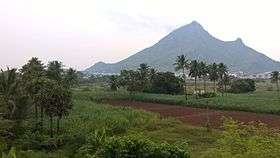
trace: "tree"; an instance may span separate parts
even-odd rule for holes
[[[207,84],[206,86],[206,81],[208,77],[208,68],[205,62],[201,62],[199,63],[200,73],[201,78],[202,77],[204,84],[203,82],[204,86],[204,91],[206,94],[206,88]]]
[[[276,84],[278,96],[280,99],[279,90],[279,85],[280,75],[279,71],[273,71],[271,74],[271,82]]]
[[[209,78],[212,82],[213,80],[214,86],[214,92],[216,92],[216,82],[219,78],[218,71],[218,67],[216,63],[212,63],[214,64],[209,65]]]
[[[182,84],[182,79],[178,77],[176,77],[174,73],[168,72],[159,72],[155,74],[154,75],[151,80],[151,87],[146,91],[148,92],[155,93],[172,94],[177,94],[182,92],[183,90]]]
[[[120,76],[120,85],[124,87],[126,87],[127,90],[131,92],[138,91],[142,91],[144,89],[141,81],[140,80],[140,75],[139,71],[129,70],[122,70]]]
[[[231,87],[230,92],[235,93],[243,93],[252,92],[256,90],[255,81],[251,79],[240,79],[236,80],[235,79],[232,83],[231,81]]]
[[[40,88],[40,85],[38,85],[40,78],[44,77],[46,72],[45,73],[45,68],[43,64],[38,58],[34,57],[30,59],[27,64],[24,65],[20,70],[22,82],[22,86],[23,86],[25,90],[32,100],[35,111],[36,127],[37,130],[38,118],[38,109],[40,106],[40,108],[42,112],[42,107],[34,102],[34,98]]]
[[[227,78],[228,80],[227,76],[227,72],[228,72],[227,66],[223,63],[220,63],[218,66],[218,75],[221,82],[223,88],[222,93],[223,96],[226,89],[226,84],[225,82]]]
[[[279,71],[273,71],[271,74],[271,82],[276,84],[277,90],[279,93],[279,85],[280,75]]]
[[[14,133],[20,131],[19,129],[21,126],[22,121],[27,117],[27,113],[29,108],[29,101],[28,96],[25,95],[22,90],[19,83],[18,74],[16,73],[16,69],[11,69],[11,71],[8,67],[7,71],[5,71],[1,70],[0,77],[0,117],[5,120],[9,122],[10,122],[8,128],[4,129],[4,131],[8,136],[9,137],[15,137]]]
[[[182,70],[182,72],[184,83],[184,90],[186,101],[187,99],[187,95],[186,80],[186,69],[187,71],[190,67],[190,61],[186,59],[185,55],[180,55],[179,57],[178,55],[176,61],[174,65],[175,65],[175,71],[179,71]]]
[[[148,88],[149,86],[150,77],[149,79],[150,75],[149,77],[150,74],[150,68],[147,64],[143,63],[142,63],[138,69],[140,77],[139,80],[140,85],[141,83],[142,91]]]
[[[71,87],[77,84],[78,82],[78,75],[77,71],[72,68],[69,68],[68,71],[67,69],[64,77],[64,81],[66,85],[67,86]]]
[[[69,110],[72,108],[71,95],[70,89],[69,89],[62,85],[57,82],[57,81],[49,79],[44,79],[43,84],[46,85],[42,88],[37,96],[37,100],[44,108],[45,114],[49,117],[50,121],[50,136],[53,137],[53,121],[54,117],[57,117],[57,132],[59,132],[60,126],[60,121],[63,116],[67,115]]]
[[[62,76],[63,70],[63,66],[61,62],[57,61],[52,61],[48,63],[47,70],[47,77],[53,80],[56,80],[57,82],[61,82],[63,78],[63,74]]]
[[[116,91],[117,90],[119,85],[118,84],[118,76],[114,75],[112,75],[111,77],[110,75],[110,79],[109,83],[111,90]]]
[[[190,69],[189,76],[193,77],[195,80],[195,92],[197,92],[197,80],[200,76],[201,75],[200,71],[200,67],[198,66],[200,66],[197,60],[193,60],[192,62],[191,60],[191,65]]]
[[[55,88],[55,90],[53,96],[54,102],[53,102],[56,109],[57,123],[57,134],[59,134],[60,128],[60,122],[63,117],[68,115],[70,110],[71,110],[73,105],[72,102],[71,98],[72,96],[70,89],[68,89],[60,85],[57,85]]]

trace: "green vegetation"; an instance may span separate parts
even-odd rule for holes
[[[229,91],[233,93],[243,93],[254,92],[256,89],[255,85],[255,81],[251,79],[240,79],[236,80],[231,83],[231,87]]]
[[[157,103],[170,104],[193,107],[208,107],[214,109],[245,111],[263,113],[280,114],[280,109],[277,92],[275,91],[268,91],[265,87],[273,85],[266,83],[257,83],[257,91],[250,93],[243,93],[239,94],[225,93],[225,97],[221,97],[205,98],[198,99],[194,96],[190,96],[186,102],[184,95],[175,95],[159,94],[155,94],[139,92],[130,93],[123,89],[119,89],[118,91],[112,92],[108,88],[99,86],[97,87],[93,86],[90,90],[85,93],[82,90],[86,88],[89,88],[89,86],[81,87],[75,91],[76,95],[79,96],[84,97],[84,99],[89,99],[93,100],[98,101],[109,99],[114,100],[132,100]],[[188,87],[193,87],[189,85]]]
[[[254,124],[248,125],[240,124],[230,119],[225,122],[223,126],[224,130],[221,135],[221,137],[217,142],[217,146],[209,149],[203,153],[202,158],[231,158],[235,157],[242,158],[250,158],[254,157],[259,158],[276,158],[280,157],[279,146],[280,148],[280,138],[278,130],[274,130],[268,129],[265,125],[261,124]]]
[[[181,79],[175,76],[175,74],[170,72],[157,72],[152,68],[148,67],[146,64],[141,64],[138,70],[123,70],[119,76],[112,76],[110,82],[110,86],[112,90],[116,90],[121,87],[125,88],[127,91],[134,92],[142,92],[155,93],[174,94],[178,94],[182,92],[183,88]]]
[[[267,83],[257,81],[257,90],[251,93],[235,94],[225,93],[228,82],[227,69],[222,63],[218,65],[212,64],[213,69],[208,69],[204,62],[192,61],[189,68],[190,74],[194,79],[194,85],[189,81],[187,87],[190,92],[194,89],[194,93],[187,98],[182,92],[187,83],[170,72],[157,72],[145,64],[141,64],[138,70],[124,70],[120,76],[111,76],[109,85],[87,85],[77,86],[79,74],[72,68],[65,70],[61,62],[53,61],[46,66],[37,58],[33,58],[17,72],[15,68],[0,72],[0,157],[5,158],[103,158],[125,157],[169,158],[173,157],[184,158],[195,157],[210,158],[219,157],[223,158],[234,157],[279,157],[278,149],[280,144],[279,131],[269,129],[262,125],[245,125],[237,123],[230,119],[226,120],[221,130],[209,130],[210,127],[193,127],[171,118],[162,118],[156,114],[123,107],[113,107],[99,102],[112,99],[121,100],[132,100],[173,104],[184,106],[201,107],[230,110],[238,110],[279,114],[280,109],[277,94],[273,89],[266,90]],[[208,77],[214,82],[219,81],[224,97],[216,97],[219,93],[209,91],[205,93],[195,93],[200,89],[206,90],[211,83],[207,83]],[[255,89],[255,83],[250,80],[244,80],[249,82],[244,86],[237,86],[238,90],[249,87]],[[278,85],[279,78],[273,76],[272,81]],[[150,92],[162,93],[168,94],[155,94]],[[183,69],[187,69],[185,65]],[[147,91],[151,93],[143,93]]]
[[[14,69],[0,72],[0,149],[1,157],[10,157],[14,158],[19,157],[83,157],[130,157],[147,155],[144,157],[190,157],[186,146],[181,146],[173,143],[169,144],[166,142],[155,142],[147,138],[133,134],[129,134],[129,130],[146,129],[154,129],[154,125],[161,124],[162,120],[157,115],[123,108],[114,108],[104,105],[98,105],[90,100],[83,100],[75,95],[74,100],[72,98],[72,92],[71,88],[77,83],[77,78],[76,71],[72,69],[64,70],[61,62],[55,61],[49,62],[46,68],[37,58],[33,58],[18,72]],[[144,68],[140,71],[143,77]],[[54,125],[56,119],[56,133]]]

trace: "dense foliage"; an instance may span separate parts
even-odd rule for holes
[[[154,74],[152,78],[151,79],[151,85],[148,90],[145,90],[148,92],[166,94],[178,94],[182,92],[183,90],[182,83],[181,79],[175,76],[174,73],[168,72],[160,72],[155,74]]]
[[[280,151],[279,153],[280,143],[280,138],[279,131],[274,131],[268,128],[262,124],[257,124],[245,125],[232,120],[233,119],[229,119],[225,121],[223,127],[224,131],[222,133],[222,137],[218,141],[217,147],[212,148],[204,153],[203,158],[254,158],[252,157],[259,158],[276,158],[280,157]]]
[[[25,135],[29,133],[36,133],[40,135],[50,134],[50,138],[54,137],[53,119],[56,118],[57,122],[57,135],[60,135],[60,122],[62,118],[68,114],[72,107],[72,94],[69,88],[76,83],[76,71],[72,69],[64,70],[61,62],[55,61],[50,62],[46,68],[38,58],[33,58],[26,63],[18,73],[16,69],[8,69],[5,71],[1,70],[0,77],[0,144],[2,139],[5,143],[6,149],[3,149],[2,144],[1,145],[0,150],[7,150],[14,145],[25,139]],[[48,137],[45,137],[46,138],[40,140],[41,145],[44,141],[48,141]],[[32,139],[26,139],[23,144],[34,140]],[[44,119],[47,117],[51,120],[49,122]],[[46,127],[46,122],[49,123],[49,128]],[[10,152],[13,153],[15,149],[12,148]],[[10,153],[6,156],[9,157]],[[38,119],[40,114],[40,120]],[[32,145],[39,147],[34,144]]]
[[[255,81],[251,79],[239,79],[237,80],[236,80],[231,83],[231,87],[230,92],[235,93],[243,93],[252,92],[256,90]]]
[[[119,158],[117,157],[128,158],[134,157],[143,158],[175,158],[173,157],[182,158],[189,158],[189,154],[183,149],[181,149],[173,145],[165,144],[166,143],[158,144],[153,142],[144,138],[145,137],[131,136],[128,136],[124,137],[113,137],[106,141],[99,154],[101,157],[108,158]]]
[[[128,91],[133,92],[147,92],[154,93],[173,94],[177,94],[182,92],[183,90],[182,81],[180,78],[176,77],[174,73],[168,72],[157,72],[153,69],[149,67],[145,64],[141,64],[138,70],[122,70],[120,76],[111,76],[110,81],[110,86],[112,90],[117,90],[120,86],[125,87]]]

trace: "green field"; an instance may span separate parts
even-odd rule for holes
[[[26,157],[37,158],[68,158],[83,157],[80,153],[88,152],[88,148],[92,139],[97,132],[105,131],[106,138],[129,136],[137,136],[154,142],[159,144],[166,143],[172,144],[188,151],[192,157],[214,158],[216,153],[237,154],[229,152],[234,148],[239,151],[245,146],[249,146],[246,150],[250,155],[264,152],[265,157],[271,152],[278,156],[279,152],[275,151],[273,147],[278,148],[280,138],[276,131],[276,136],[272,135],[263,136],[263,131],[256,131],[256,135],[250,136],[255,128],[248,127],[249,131],[248,135],[244,135],[245,130],[240,130],[238,126],[234,124],[230,124],[224,129],[229,128],[228,132],[211,129],[210,133],[205,127],[196,127],[185,124],[173,118],[162,118],[157,114],[129,108],[115,107],[97,102],[106,99],[130,99],[144,101],[176,104],[184,106],[197,106],[204,107],[207,100],[211,108],[242,110],[262,112],[276,113],[279,108],[277,105],[277,96],[275,92],[260,90],[250,94],[228,94],[224,97],[219,97],[208,99],[196,99],[192,96],[188,102],[184,101],[184,96],[180,95],[176,96],[155,94],[137,93],[132,94],[122,90],[115,92],[110,91],[107,87],[92,85],[84,85],[73,89],[74,94],[73,98],[74,104],[73,108],[70,113],[62,122],[63,134],[55,137],[56,140],[63,140],[63,144],[48,152],[43,149],[36,150],[36,146],[31,146],[43,140],[49,144],[51,139],[48,134],[48,132],[38,135],[31,132],[26,132],[25,136],[17,141],[14,147],[32,149],[32,151],[22,151]],[[268,146],[269,150],[263,150],[258,147]],[[275,141],[275,144],[260,144],[262,143]],[[242,144],[230,144],[237,141],[242,141]],[[49,125],[48,120],[45,125]],[[235,106],[238,104],[243,106]],[[223,148],[229,146],[231,148]],[[220,103],[219,106],[215,103]]]
[[[267,83],[258,83],[256,92],[238,94],[226,93],[223,97],[219,94],[220,96],[212,98],[207,98],[197,99],[191,94],[186,102],[184,95],[173,95],[159,94],[155,94],[136,92],[131,93],[121,89],[115,92],[110,91],[109,89],[103,86],[85,85],[75,89],[75,96],[82,98],[86,100],[93,100],[97,101],[106,99],[121,100],[132,100],[158,103],[179,105],[183,106],[196,107],[200,107],[204,108],[208,107],[214,109],[230,110],[254,112],[261,113],[280,114],[280,100],[276,91],[267,90]],[[271,86],[271,84],[268,85]]]
[[[215,146],[216,142],[220,135],[220,131],[212,130],[210,133],[205,127],[196,127],[184,124],[172,118],[162,118],[156,114],[129,108],[114,107],[109,105],[97,103],[83,97],[87,95],[87,92],[80,92],[80,95],[74,95],[74,104],[73,109],[69,115],[62,121],[62,127],[64,131],[62,135],[56,137],[55,139],[61,139],[68,142],[52,152],[47,152],[41,149],[39,150],[27,151],[23,152],[26,157],[37,158],[53,158],[84,157],[80,155],[82,148],[89,146],[88,141],[91,140],[96,131],[106,130],[106,138],[126,136],[138,136],[142,138],[148,139],[156,143],[166,143],[173,144],[186,150],[190,153],[191,157],[199,157],[209,148]],[[23,139],[18,140],[17,148],[37,148],[32,146],[37,141],[50,139],[48,133],[43,134],[29,133],[27,132]],[[47,126],[49,123],[47,120],[46,122]],[[30,142],[31,139],[34,142]]]
[[[71,135],[90,135],[93,131],[97,129],[101,129],[105,128],[108,132],[108,136],[112,136],[117,135],[117,136],[126,135],[140,135],[159,143],[166,142],[173,144],[184,145],[188,144],[188,149],[193,157],[197,157],[204,151],[208,148],[214,145],[218,137],[218,131],[207,132],[205,128],[201,127],[197,127],[186,125],[174,119],[170,118],[165,119],[161,119],[157,114],[145,112],[140,110],[135,110],[128,108],[123,108],[113,107],[109,105],[98,104],[94,102],[82,99],[77,96],[75,98],[75,105],[73,110],[67,119],[65,120],[64,125],[65,129],[67,129],[67,133]]]

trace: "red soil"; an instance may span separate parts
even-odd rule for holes
[[[208,117],[210,122],[211,127],[217,128],[221,126],[222,120],[221,120],[223,116],[232,118],[237,121],[246,123],[253,122],[259,122],[267,124],[268,127],[276,128],[280,129],[280,116],[276,115],[268,114],[261,114],[249,112],[231,111],[215,110],[209,109],[185,107],[181,106],[161,104],[141,102],[137,101],[107,101],[106,103],[116,106],[122,106],[135,108],[153,112],[158,113],[164,117],[174,117],[184,122],[189,124],[201,126],[205,126]]]

